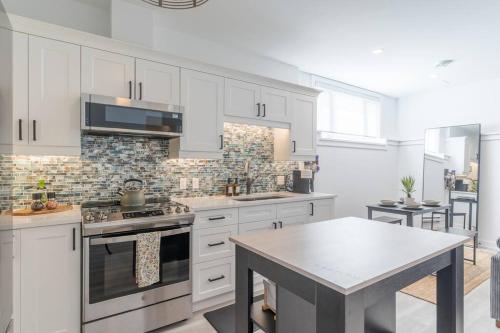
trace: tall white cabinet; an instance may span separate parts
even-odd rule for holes
[[[223,146],[223,137],[224,83],[224,77],[186,69],[181,69],[181,96],[180,103],[184,108],[184,134],[181,138],[170,140],[170,157],[183,157],[187,158],[191,157],[202,158],[222,158]]]
[[[304,95],[294,94],[292,102],[293,108],[293,120],[291,126],[292,157],[296,159],[309,159],[315,156],[316,152],[316,98],[314,97]]]
[[[81,251],[80,244],[80,224],[61,225],[15,230],[14,278],[14,332],[19,333],[80,333],[80,311],[81,307],[80,294],[81,269],[80,262]]]
[[[76,45],[33,36],[29,36],[29,125],[30,129],[28,139],[31,145],[42,146],[59,146],[80,147],[80,47]],[[64,124],[64,126],[57,126],[57,131],[53,130],[55,124]]]

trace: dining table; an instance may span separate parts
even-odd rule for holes
[[[449,204],[429,205],[421,205],[417,208],[411,208],[405,205],[406,204],[397,203],[393,205],[384,205],[380,203],[375,204],[371,204],[366,206],[368,210],[368,219],[371,220],[373,219],[373,212],[380,212],[393,214],[397,215],[401,215],[406,217],[406,222],[407,226],[414,227],[414,217],[418,215],[422,215],[435,212],[444,212],[445,218],[445,227],[448,228],[449,226],[449,213],[451,208]]]

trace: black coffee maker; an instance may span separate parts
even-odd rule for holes
[[[309,170],[293,170],[293,179],[292,192],[299,193],[307,193],[305,194],[311,193],[313,179],[312,178],[312,172]]]

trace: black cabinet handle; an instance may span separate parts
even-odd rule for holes
[[[263,106],[263,116],[261,117],[266,117],[266,104],[261,105]]]
[[[225,278],[225,276],[224,275],[220,275],[219,277],[212,278],[208,278],[209,283],[210,282],[214,282]]]
[[[23,140],[22,133],[22,119],[19,119],[18,122],[18,129],[19,141],[22,141]]]
[[[220,216],[218,217],[212,217],[208,218],[209,221],[222,220],[226,218],[225,216]]]
[[[129,99],[132,99],[132,81],[129,81]]]
[[[277,222],[279,223],[280,229],[283,228],[283,224],[282,221]]]
[[[72,239],[73,243],[73,251],[77,250],[76,249],[76,228],[73,228],[73,235],[72,233],[73,241]]]
[[[296,151],[296,141],[294,140],[292,141],[293,147],[293,153],[297,152]]]
[[[33,141],[36,141],[37,140],[36,129],[36,120],[33,120]]]
[[[142,82],[139,82],[139,100],[142,100],[142,93],[143,87]]]
[[[275,222],[273,222],[273,228],[276,229],[277,229],[277,223]]]
[[[312,202],[310,203],[311,207],[311,211],[310,216],[314,216],[314,203]]]
[[[224,147],[223,135],[219,135],[220,139],[220,149],[222,150]]]
[[[221,242],[213,243],[209,243],[208,246],[211,247],[223,245],[226,243],[223,241],[219,241]]]
[[[257,103],[258,112],[257,113],[257,117],[260,117],[261,113],[261,103]]]

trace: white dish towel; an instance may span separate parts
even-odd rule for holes
[[[136,282],[139,288],[141,288],[149,286],[160,281],[160,252],[161,232],[153,232],[151,233],[142,233],[137,235],[136,250]]]

